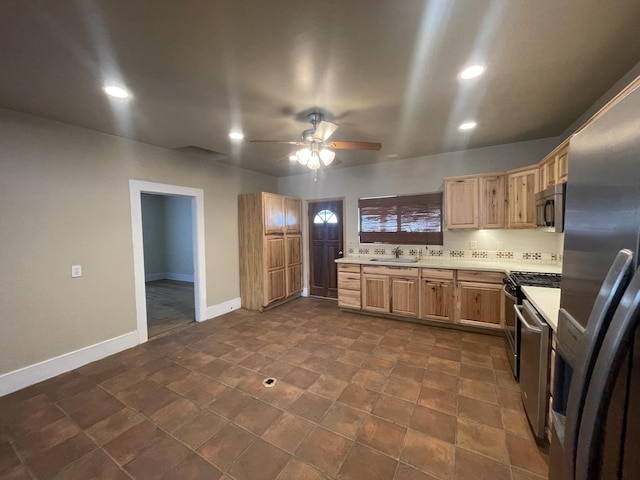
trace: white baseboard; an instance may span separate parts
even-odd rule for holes
[[[0,397],[74,369],[135,346],[138,344],[138,332],[135,331],[74,351],[10,372],[0,375]]]
[[[151,274],[145,274],[145,282],[147,282],[161,280],[165,278],[165,274],[163,273],[155,273]]]
[[[192,274],[169,273],[165,273],[165,277],[166,279],[193,283],[194,281],[194,275]]]
[[[192,274],[168,273],[164,272],[162,273],[145,274],[145,282],[161,280],[166,279],[180,281],[189,282],[194,283],[194,275]]]
[[[308,290],[305,286],[305,289],[304,287],[301,293],[301,296],[306,297],[308,296]]]
[[[215,305],[208,307],[206,313],[206,319],[210,319],[224,314],[237,309],[241,308],[241,300],[239,296],[237,298]]]

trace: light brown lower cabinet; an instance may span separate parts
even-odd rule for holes
[[[384,313],[390,313],[390,301],[389,276],[385,275],[370,274],[364,273],[362,276],[362,310]]]
[[[417,317],[419,312],[418,308],[419,302],[419,278],[390,277],[390,288],[391,292],[390,305],[391,313],[407,316]]]
[[[502,328],[504,324],[504,317],[503,274],[495,272],[469,271],[459,271],[457,286],[457,311],[459,323],[494,328]]]
[[[435,280],[423,277],[421,287],[421,317],[423,318],[447,321],[453,321],[452,315],[453,311],[453,281]]]
[[[361,282],[360,265],[356,264],[338,264],[338,306],[340,307],[360,309],[362,305],[361,300]]]
[[[300,293],[302,290],[302,244],[301,235],[288,235],[286,238],[286,294],[287,297]]]

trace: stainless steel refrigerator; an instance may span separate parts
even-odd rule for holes
[[[640,89],[636,89],[571,139],[569,154],[569,178],[567,186],[561,300],[558,328],[555,381],[553,387],[553,423],[550,453],[550,480],[587,479],[640,479],[640,334],[637,326],[640,319],[640,274],[636,275],[640,242]]]

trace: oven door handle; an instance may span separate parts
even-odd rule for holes
[[[530,331],[535,333],[539,333],[543,330],[535,326],[530,325],[526,320],[522,314],[523,306],[519,305],[514,305],[514,308],[517,316],[520,321],[525,328]]]
[[[508,285],[504,285],[503,288],[503,290],[504,294],[516,303],[517,303],[517,297],[508,291],[507,286]]]

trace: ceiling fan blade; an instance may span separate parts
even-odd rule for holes
[[[249,143],[278,143],[282,144],[299,145],[300,143],[301,142],[289,141],[269,140],[250,140]]]
[[[335,157],[334,157],[333,161],[327,166],[330,167],[335,166],[341,164],[342,162],[339,158]]]
[[[331,135],[338,129],[339,125],[329,122],[325,121],[321,121],[317,126],[316,131],[315,129],[314,137],[326,142]]]
[[[372,150],[376,151],[380,150],[382,146],[381,143],[367,142],[360,142],[340,141],[335,142],[329,142],[329,147],[337,149],[344,149],[367,150]]]

